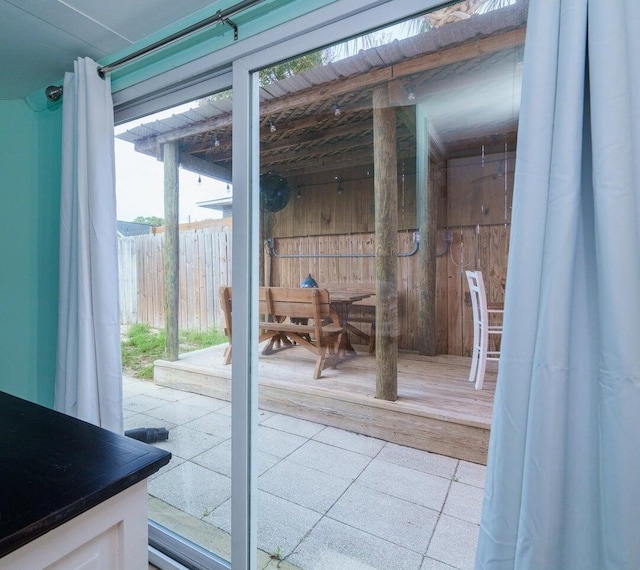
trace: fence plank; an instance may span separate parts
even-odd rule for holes
[[[220,286],[231,284],[231,228],[227,225],[193,229],[180,233],[179,272],[180,276],[179,299],[179,328],[197,330],[215,328],[222,329],[224,325],[222,312],[219,305],[218,290]],[[153,234],[121,238],[119,244],[120,313],[122,325],[138,322],[145,323],[154,328],[164,328],[164,285],[163,254],[164,232]]]

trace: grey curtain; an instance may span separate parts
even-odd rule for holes
[[[640,32],[640,4],[635,0],[549,0],[531,1],[525,49],[524,77],[515,180],[512,232],[506,290],[504,333],[490,444],[485,496],[476,562],[476,569],[591,570],[640,568]]]
[[[118,292],[117,226],[116,220],[113,105],[109,77],[105,81],[98,76],[96,63],[89,58],[79,58],[74,64],[74,73],[65,74],[63,102],[61,212],[60,217],[60,288],[57,362],[54,405],[57,410],[119,433],[123,431],[121,361]]]

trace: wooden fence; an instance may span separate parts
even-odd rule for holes
[[[471,352],[472,338],[471,304],[464,269],[480,269],[484,274],[489,302],[503,302],[504,296],[510,227],[507,223],[486,226],[448,228],[452,231],[452,243],[437,259],[436,294],[436,325],[437,353],[468,356]],[[181,329],[200,330],[223,327],[223,317],[218,297],[219,286],[231,284],[231,226],[180,231],[180,300],[179,313]],[[373,283],[375,279],[375,259],[371,257],[315,258],[307,255],[322,253],[352,253],[369,254],[375,252],[375,236],[369,233],[347,235],[282,238],[274,240],[277,253],[300,256],[295,258],[276,258],[265,254],[265,282],[275,286],[297,286],[309,273],[320,283]],[[163,233],[151,235],[121,238],[119,243],[121,323],[142,322],[156,328],[164,328]],[[414,256],[399,258],[398,272],[399,347],[415,351],[418,346],[418,293],[415,283],[418,257]],[[398,252],[409,252],[412,248],[412,231],[398,233]]]
[[[191,330],[223,329],[224,320],[219,301],[218,292],[220,285],[231,285],[231,227],[227,225],[180,231],[179,268],[179,328]],[[163,260],[164,232],[152,234],[119,238],[120,315],[122,324],[143,323],[155,328],[164,328],[164,277]]]

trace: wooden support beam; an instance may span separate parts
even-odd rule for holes
[[[418,321],[419,327],[418,342],[420,354],[431,356],[436,355],[436,309],[435,305],[436,285],[436,248],[437,226],[437,199],[435,189],[431,187],[429,172],[430,155],[428,121],[422,106],[418,105],[416,109],[417,143],[416,167],[417,171],[416,182],[416,220],[420,233],[421,241],[418,253],[417,281],[418,297]]]
[[[185,171],[186,170],[214,178],[223,182],[231,183],[231,173],[230,169],[225,168],[211,162],[206,161],[187,153],[180,153],[179,163]]]
[[[178,268],[179,258],[179,211],[178,207],[179,189],[179,179],[178,175],[179,163],[179,152],[177,140],[165,144],[163,149],[164,163],[164,207],[165,229],[164,252],[165,324],[166,336],[166,358],[170,361],[178,361],[179,347],[179,272]]]
[[[397,231],[398,227],[396,125],[396,112],[389,104],[387,86],[383,85],[376,88],[373,93],[374,173],[376,263],[376,398],[392,401],[397,400],[398,307]]]
[[[400,106],[396,107],[396,111],[399,122],[406,127],[414,138],[416,137],[416,115],[415,106]]]

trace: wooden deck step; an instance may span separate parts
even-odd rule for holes
[[[282,413],[396,443],[473,462],[486,464],[486,460],[495,388],[496,371],[495,362],[486,376],[484,389],[478,391],[468,382],[469,358],[450,356],[425,357],[412,353],[400,353],[398,364],[398,401],[392,402],[375,399],[375,356],[362,353],[342,361],[336,369],[326,369],[321,378],[314,380],[309,373],[315,362],[313,355],[299,346],[280,353],[259,356],[259,405],[261,409]],[[231,400],[231,367],[222,365],[225,344],[181,355],[177,362],[159,361],[155,362],[155,380],[157,384]]]

